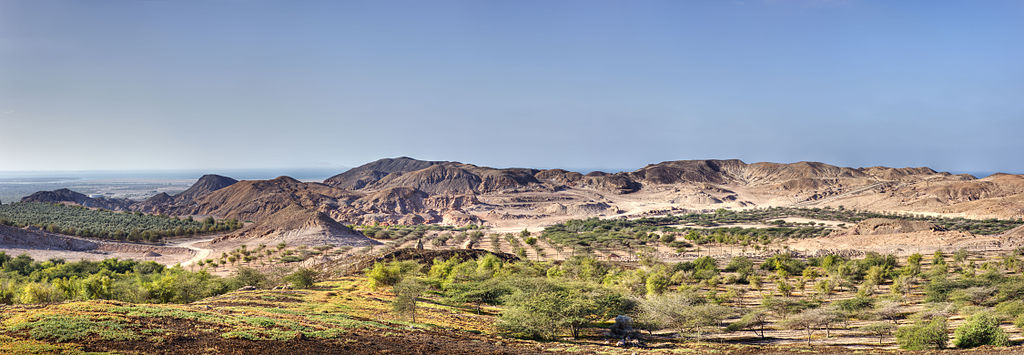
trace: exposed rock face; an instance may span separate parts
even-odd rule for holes
[[[542,181],[558,185],[571,185],[583,179],[583,175],[577,172],[572,172],[560,169],[553,169],[549,170],[543,170],[535,174],[535,178]]]
[[[373,213],[398,214],[407,214],[420,213],[425,211],[424,199],[428,197],[427,193],[411,187],[397,187],[371,193],[364,196],[354,201],[352,207],[358,210]]]
[[[227,236],[216,239],[211,243],[216,244],[242,241],[249,243],[256,241],[266,244],[284,242],[294,245],[332,245],[360,247],[381,244],[366,237],[362,234],[336,221],[325,213],[313,211],[296,205],[292,205],[278,211],[250,227]]]
[[[528,187],[532,184],[540,184],[534,176],[537,170],[525,169],[501,169],[487,168],[466,164],[446,162],[429,166],[420,170],[398,174],[391,174],[372,184],[365,186],[362,190],[379,190],[398,187],[412,187],[432,195],[439,194],[465,194],[488,193]]]
[[[737,176],[746,165],[742,161],[736,160],[686,160],[682,161],[672,161],[649,165],[636,171],[629,173],[628,176],[635,181],[653,184],[674,184],[682,182],[724,184],[737,179]]]

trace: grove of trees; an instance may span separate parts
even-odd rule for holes
[[[50,203],[32,202],[20,202],[0,206],[0,224],[17,227],[32,226],[53,233],[85,237],[137,242],[145,241],[156,242],[166,237],[235,230],[243,225],[235,219],[216,220],[211,217],[196,221],[190,217],[180,218],[161,215],[144,214],[140,212],[121,212]]]

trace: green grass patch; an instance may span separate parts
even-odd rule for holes
[[[30,337],[37,340],[45,339],[60,342],[72,340],[81,340],[93,336],[106,340],[136,340],[141,337],[118,319],[110,317],[104,317],[94,320],[86,316],[70,315],[54,315],[49,314],[37,316],[35,320],[16,324],[9,327],[9,331],[18,331],[27,330]]]

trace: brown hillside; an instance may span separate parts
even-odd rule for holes
[[[314,211],[322,206],[347,205],[360,196],[349,191],[332,187],[319,183],[304,183],[289,177],[280,177],[272,180],[262,180],[242,181],[214,192],[196,201],[191,205],[181,207],[172,212],[176,214],[209,215],[244,220],[258,221],[290,206],[297,206]]]
[[[214,240],[210,243],[214,245],[242,242],[251,243],[275,244],[283,242],[289,245],[334,245],[358,247],[381,244],[366,237],[362,234],[330,218],[326,213],[309,210],[295,205],[291,205],[271,215],[252,226],[240,231]]]

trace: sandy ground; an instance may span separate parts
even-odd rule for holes
[[[152,248],[146,246],[147,250],[118,250],[120,246],[116,244],[108,248],[98,248],[97,250],[83,251],[12,248],[0,248],[0,252],[3,252],[13,256],[22,254],[26,254],[36,260],[63,259],[71,262],[84,260],[91,261],[97,261],[110,258],[142,260],[143,261],[154,261],[161,264],[168,265],[172,265],[180,263],[192,257],[193,252],[186,249],[179,253],[160,253],[160,256],[154,257],[146,256],[147,251]]]
[[[187,266],[207,257],[212,251],[195,245],[214,239],[219,235],[213,235],[200,237],[171,239],[162,244],[148,244],[113,242],[103,240],[56,235],[39,231],[29,231],[21,229],[12,229],[8,227],[0,231],[6,237],[8,242],[0,244],[0,251],[10,255],[26,254],[36,260],[63,259],[67,261],[76,261],[85,260],[94,261],[112,258],[152,261],[167,265],[181,264]],[[69,240],[78,245],[94,245],[88,248],[79,247],[74,250],[67,248]]]

